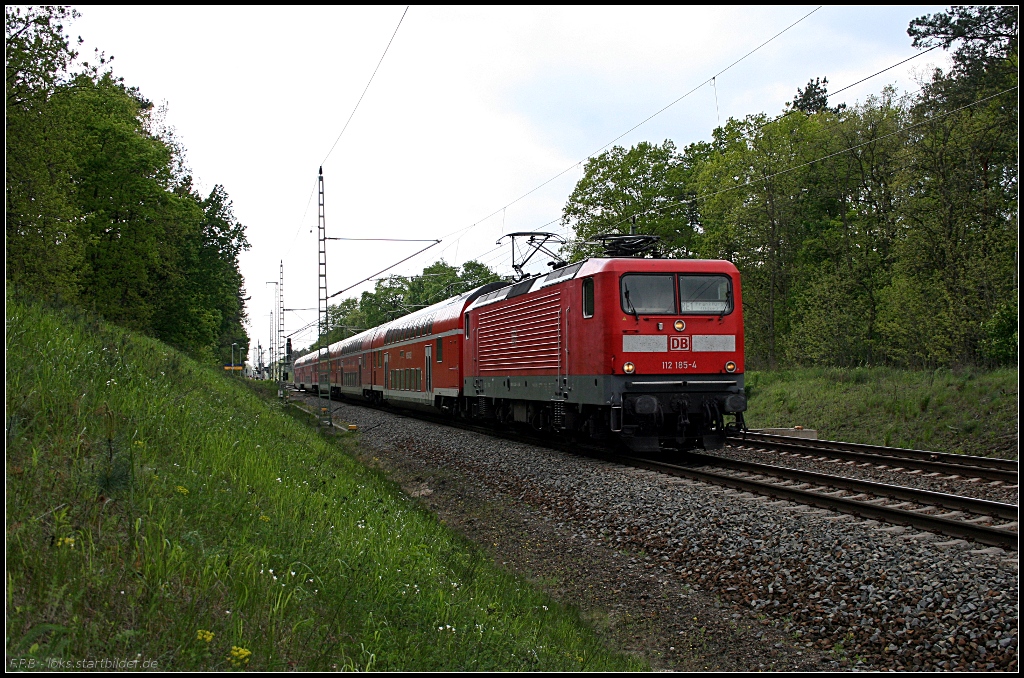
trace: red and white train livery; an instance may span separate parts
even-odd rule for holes
[[[584,434],[597,438],[616,436],[635,451],[719,445],[727,427],[742,427],[746,403],[743,380],[743,330],[740,279],[736,266],[727,261],[618,258],[593,258],[514,283],[491,283],[329,346],[329,384],[320,384],[317,353],[295,360],[293,381],[300,388],[410,407],[424,408],[470,418],[527,424],[537,429]]]

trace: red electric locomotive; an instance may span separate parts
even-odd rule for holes
[[[616,437],[634,451],[719,446],[727,429],[742,428],[746,403],[743,380],[743,329],[739,272],[727,261],[611,257],[592,258],[513,283],[492,283],[330,346],[330,393],[429,409],[472,418],[600,438]],[[311,354],[295,362],[295,384],[302,388],[317,388],[317,355]]]

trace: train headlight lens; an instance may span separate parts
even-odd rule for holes
[[[623,366],[623,371],[627,374],[631,374],[635,372],[635,367],[634,363],[630,362],[626,362]]]
[[[685,331],[686,323],[682,320],[676,320],[674,323],[674,329],[679,332]]]
[[[725,368],[727,372],[731,373],[735,372],[737,368],[737,364],[733,361],[729,361],[725,364]]]

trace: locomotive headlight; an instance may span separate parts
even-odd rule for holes
[[[674,329],[679,332],[684,331],[686,326],[684,320],[676,320],[674,323]]]
[[[626,362],[623,366],[623,371],[627,374],[631,374],[635,372],[635,367],[634,363],[630,362]]]
[[[737,364],[733,361],[729,361],[725,364],[725,368],[727,372],[731,373],[735,372],[737,368]]]

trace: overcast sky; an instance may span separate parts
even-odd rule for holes
[[[267,345],[270,313],[280,260],[284,262],[286,308],[317,306],[316,174],[324,163],[327,235],[347,237],[444,238],[442,243],[391,272],[408,275],[441,258],[456,266],[475,258],[507,274],[511,251],[494,243],[505,232],[541,229],[563,232],[555,219],[581,173],[580,161],[811,12],[815,7],[675,7],[519,8],[411,7],[352,122],[328,156],[406,7],[186,7],[84,7],[69,32],[84,37],[84,57],[96,47],[115,57],[114,71],[151,100],[169,105],[167,120],[187,149],[187,161],[204,192],[223,183],[253,247],[240,258],[249,294],[250,337]],[[810,78],[824,76],[834,91],[916,53],[905,31],[910,20],[944,7],[871,7],[823,7],[706,85],[616,142],[622,146],[671,139],[680,147],[709,136],[719,121],[761,112],[776,114]],[[418,250],[417,243],[329,243],[328,288],[334,293]],[[913,92],[919,74],[948,63],[946,53],[934,51],[849,90],[829,102],[853,104],[889,84]],[[286,334],[316,319],[315,310],[286,313]],[[504,210],[504,206],[568,168],[562,176]],[[296,346],[305,346],[315,337],[297,334]],[[373,285],[368,283],[344,295],[354,296]]]

